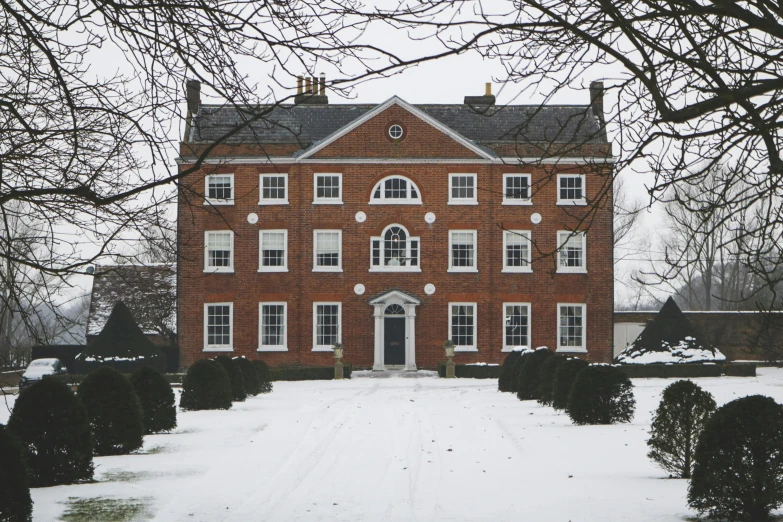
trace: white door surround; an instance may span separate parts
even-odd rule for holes
[[[385,310],[389,305],[396,304],[402,307],[405,312],[406,337],[405,342],[405,363],[404,370],[409,371],[416,371],[415,352],[415,319],[416,315],[415,308],[420,304],[420,300],[404,292],[397,290],[391,290],[371,300],[369,304],[374,307],[375,330],[374,343],[374,359],[373,370],[381,371],[386,369],[384,362],[384,324]]]

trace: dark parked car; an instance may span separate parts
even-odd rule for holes
[[[45,376],[50,375],[67,374],[67,368],[63,366],[60,360],[56,358],[46,358],[44,359],[38,359],[31,362],[22,376],[19,383],[20,390],[28,387],[41,379]]]

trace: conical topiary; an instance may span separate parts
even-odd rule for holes
[[[238,357],[233,359],[239,366],[242,372],[246,392],[248,396],[255,396],[260,392],[259,387],[259,375],[251,361],[244,357]]]
[[[648,324],[636,340],[617,357],[617,361],[623,363],[685,362],[694,361],[710,361],[725,360],[724,356],[718,350],[709,346],[704,335],[696,327],[691,324],[673,299],[669,297],[659,312]]]
[[[160,373],[153,369],[145,366],[134,371],[130,378],[131,383],[138,397],[143,413],[143,423],[146,434],[168,432],[176,428],[177,422],[176,413],[175,396],[170,384]]]
[[[237,402],[241,402],[245,400],[247,396],[244,384],[244,380],[240,366],[234,359],[226,355],[222,355],[215,358],[215,361],[222,365],[227,372],[230,378],[232,395],[232,401]]]
[[[32,520],[32,501],[30,495],[28,475],[21,446],[4,425],[0,424],[0,454],[2,458],[0,466],[0,520],[7,522],[28,522]]]

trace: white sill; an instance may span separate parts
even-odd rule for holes
[[[333,352],[333,347],[331,346],[314,346],[312,349],[313,352]]]
[[[457,268],[452,268],[454,267],[447,269],[447,273],[476,273],[478,272],[477,268],[461,268],[463,267]]]
[[[265,200],[259,201],[258,205],[260,206],[281,205],[288,205],[290,201],[286,200]]]
[[[558,206],[586,206],[587,204],[586,200],[582,199],[580,200],[558,200],[557,203]]]
[[[506,353],[508,353],[516,350],[513,349],[517,347],[515,346],[507,346],[502,348],[501,352]],[[529,349],[529,347],[525,347],[525,349]]]
[[[507,206],[533,206],[533,202],[529,199],[525,200],[503,200],[502,205]]]
[[[412,268],[399,267],[389,268],[373,267],[368,270],[368,272],[381,273],[406,273],[404,272],[413,273],[420,273],[421,271],[420,267]]]
[[[204,273],[211,274],[223,274],[234,273],[234,272],[233,268],[227,269],[222,269],[208,268],[203,270]]]
[[[531,268],[505,268],[500,272],[505,273],[531,273],[533,272]]]
[[[588,270],[584,269],[573,269],[569,270],[559,269],[555,273],[562,274],[586,274]]]
[[[314,272],[329,273],[341,273],[343,272],[342,268],[333,267],[314,267],[312,271]]]
[[[264,267],[258,269],[259,274],[260,273],[281,273],[290,271],[286,268],[282,267]]]
[[[229,200],[215,200],[205,199],[202,205],[221,206],[234,205],[234,201],[233,199]]]
[[[371,200],[367,205],[422,205],[422,201],[399,200],[395,200]]]
[[[477,201],[466,200],[462,201],[458,200],[450,200],[447,205],[472,205],[474,206],[479,205],[479,202]]]
[[[315,205],[325,204],[326,205],[341,205],[343,204],[342,200],[314,200],[313,203]]]
[[[455,352],[478,352],[478,348],[474,346],[455,346]]]
[[[288,350],[286,346],[264,346],[266,347],[261,347],[257,349],[257,352],[287,352]]]
[[[558,347],[556,351],[558,353],[581,353],[585,354],[588,353],[586,348],[574,347]]]
[[[231,352],[233,351],[233,347],[211,346],[213,347],[205,347],[202,352]]]

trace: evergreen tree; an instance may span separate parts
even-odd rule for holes
[[[539,392],[540,375],[541,367],[545,361],[553,355],[549,349],[542,347],[525,356],[519,371],[519,378],[517,392],[517,398],[520,400],[535,400],[540,397]]]
[[[231,383],[232,401],[237,402],[241,402],[245,400],[247,396],[245,388],[243,375],[240,365],[232,358],[226,355],[222,355],[215,358],[215,361],[222,365],[227,372]]]
[[[541,366],[539,378],[539,393],[538,402],[543,405],[548,406],[552,405],[554,393],[554,383],[555,373],[558,367],[566,358],[561,355],[555,355],[546,359]]]
[[[627,375],[620,368],[603,364],[592,364],[581,370],[574,379],[568,401],[567,412],[572,421],[577,425],[594,424],[613,424],[619,422],[631,422],[635,408],[635,400],[633,394],[633,385]]]
[[[4,425],[0,424],[0,474],[0,520],[7,522],[32,522],[32,501],[30,495],[28,476],[21,445]]]
[[[231,382],[227,372],[221,364],[209,359],[200,359],[189,367],[183,382],[183,390],[179,406],[184,410],[203,410],[230,409],[232,402]]]
[[[576,358],[568,358],[557,367],[553,384],[553,397],[552,406],[558,410],[565,410],[568,404],[568,400],[573,382],[578,372],[588,366],[589,362]]]
[[[238,357],[233,359],[239,366],[242,373],[245,389],[248,396],[256,396],[259,392],[259,375],[251,361],[244,357]]]
[[[143,426],[146,434],[169,432],[176,428],[177,422],[176,413],[175,396],[170,384],[160,373],[153,369],[145,366],[134,371],[130,378],[134,390],[139,399],[143,414]]]
[[[502,392],[516,392],[516,389],[512,388],[514,366],[516,362],[521,356],[521,351],[511,351],[505,358],[501,368],[498,383],[498,390]]]
[[[266,393],[270,393],[273,389],[273,385],[270,379],[270,374],[268,365],[264,361],[260,360],[253,360],[252,362],[257,372],[258,377],[259,381],[259,393],[265,394]]]

